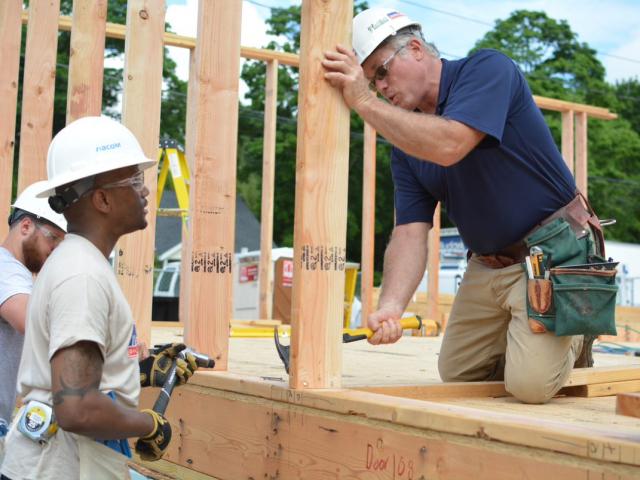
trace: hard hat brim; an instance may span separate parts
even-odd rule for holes
[[[36,194],[36,197],[41,198],[50,196],[55,194],[55,189],[59,187],[82,179],[122,168],[137,166],[141,170],[145,170],[156,165],[158,161],[143,157],[142,161],[139,155],[121,158],[118,162],[114,162],[110,169],[105,170],[104,164],[100,163],[74,171],[59,175],[49,181],[44,182],[43,189],[40,193]]]

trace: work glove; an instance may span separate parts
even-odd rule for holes
[[[172,364],[176,361],[176,373],[178,380],[178,385],[184,385],[198,368],[195,357],[189,353],[185,353],[186,360],[178,357],[179,353],[187,347],[182,343],[173,343],[168,345],[164,348],[148,357],[139,363],[140,369],[140,383],[141,387],[162,387],[164,384]]]
[[[154,421],[154,428],[152,432],[146,436],[140,438],[136,441],[135,450],[138,453],[142,460],[151,461],[159,460],[164,454],[170,442],[172,433],[170,424],[166,418],[161,414],[149,409],[145,409],[140,412],[150,414]]]

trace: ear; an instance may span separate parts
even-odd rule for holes
[[[421,61],[425,57],[426,53],[424,50],[423,46],[419,40],[413,37],[407,44],[408,49],[417,61]]]
[[[108,190],[97,188],[91,194],[90,199],[93,206],[98,212],[106,214],[112,210],[113,206],[113,199],[109,194]]]
[[[31,234],[31,232],[35,230],[35,224],[32,218],[25,216],[20,221],[19,227],[20,231],[20,232],[23,236],[27,236]]]

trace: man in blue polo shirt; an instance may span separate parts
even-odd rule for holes
[[[529,251],[522,240],[551,216],[565,218],[569,209],[587,236],[593,234],[585,219],[600,225],[584,199],[576,195],[576,185],[558,150],[521,72],[510,58],[494,50],[483,50],[457,61],[440,60],[437,48],[425,41],[419,25],[397,11],[373,7],[354,17],[353,50],[340,45],[324,55],[325,78],[342,93],[346,104],[393,144],[392,170],[395,187],[396,225],[386,250],[382,290],[377,311],[370,315],[368,323],[375,332],[370,343],[392,343],[402,336],[399,320],[424,273],[427,255],[427,237],[437,202],[442,202],[470,251],[470,261],[450,315],[439,358],[439,370],[443,381],[505,380],[507,390],[524,403],[546,403],[563,386],[575,362],[587,367],[591,343],[583,341],[583,336],[557,336],[527,314],[526,278],[521,265]],[[367,84],[385,99],[372,96]],[[592,243],[601,248],[601,235]]]

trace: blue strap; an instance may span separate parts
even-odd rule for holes
[[[131,450],[127,439],[113,440],[100,440],[96,439],[97,442],[102,444],[110,448],[118,453],[122,454],[129,458],[132,458]],[[116,398],[114,392],[109,392],[107,395],[115,402]]]

